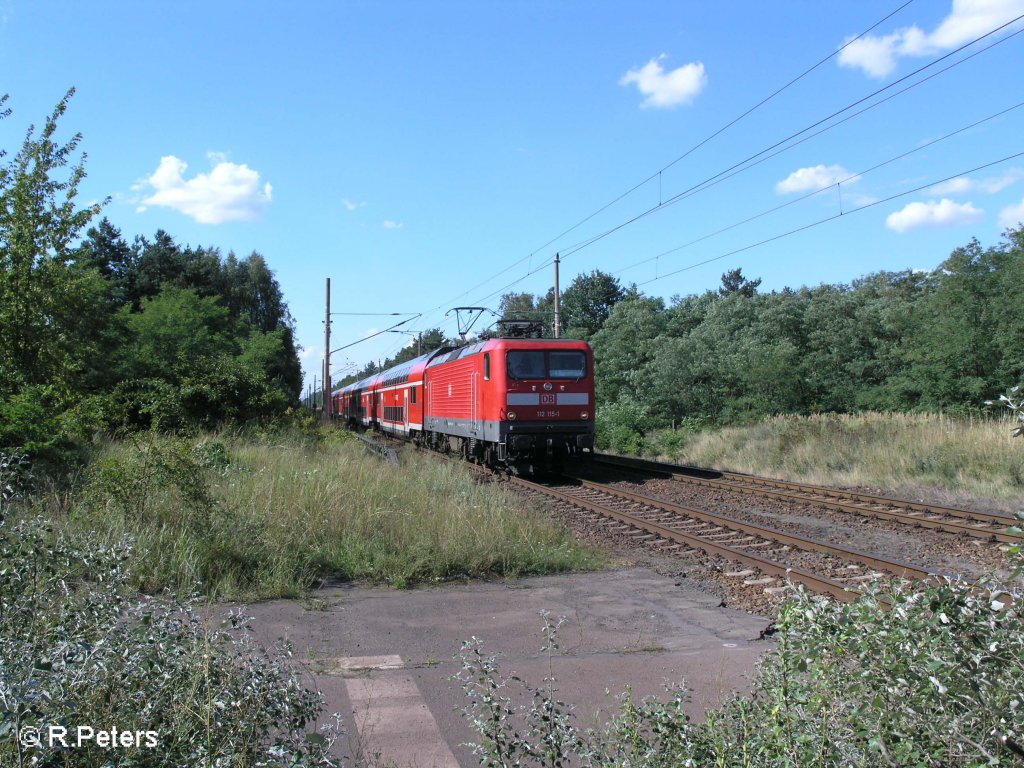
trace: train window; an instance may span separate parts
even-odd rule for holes
[[[485,381],[490,380],[491,376],[491,360],[490,353],[484,353],[484,377]]]
[[[578,379],[583,377],[587,374],[586,357],[583,352],[576,350],[568,350],[564,351],[550,351],[550,378],[569,378]]]
[[[413,405],[417,403],[417,387],[413,385],[410,389],[410,401]]]
[[[545,365],[544,352],[540,350],[510,350],[506,356],[506,366],[509,377],[516,379],[532,379],[545,378]]]

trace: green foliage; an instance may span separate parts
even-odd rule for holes
[[[561,323],[565,337],[588,339],[601,328],[615,304],[626,297],[626,293],[614,276],[599,270],[595,270],[586,275],[578,275],[563,293],[560,301],[561,315]]]
[[[553,680],[547,679],[539,692],[515,676],[505,676],[475,640],[464,646],[462,682],[468,701],[464,712],[481,739],[476,747],[482,766],[516,764],[606,766],[682,766],[839,768],[843,766],[941,766],[1020,765],[1024,760],[1024,626],[1019,594],[1011,606],[1000,591],[954,580],[925,585],[897,585],[889,592],[869,592],[853,603],[839,604],[810,595],[798,587],[779,612],[777,646],[766,655],[755,688],[750,696],[736,696],[706,713],[704,723],[692,724],[682,709],[686,694],[682,686],[670,689],[668,701],[633,702],[627,691],[616,717],[601,729],[580,732],[566,708],[551,695]],[[512,683],[526,689],[531,703],[517,709],[506,691]]]
[[[1024,436],[1024,400],[1017,394],[1020,390],[1020,385],[1013,387],[1005,393],[999,396],[999,401],[1003,404],[1010,410],[1018,424],[1012,431],[1012,436],[1017,437]],[[990,406],[994,404],[993,401],[985,401],[985,404]]]
[[[155,432],[129,438],[132,448],[122,454],[101,459],[91,466],[86,496],[86,504],[102,507],[104,512],[117,514],[133,524],[145,523],[157,526],[186,521],[201,531],[207,526],[214,505],[205,471],[212,465],[219,468],[227,465],[226,452],[222,444],[211,445],[175,438],[161,437]]]
[[[128,533],[137,543],[131,562],[131,582],[148,593],[169,589],[183,595],[198,589],[209,595],[234,598],[295,596],[324,579],[365,579],[403,586],[470,577],[510,577],[597,566],[598,558],[540,512],[527,511],[498,489],[481,487],[461,467],[410,458],[400,473],[382,472],[378,461],[366,454],[360,443],[335,430],[324,433],[298,419],[297,426],[247,430],[243,436],[222,439],[169,437],[154,430],[108,446],[88,469],[84,499],[74,505],[67,525],[74,530],[94,532],[100,539],[116,543]]]
[[[631,399],[644,406],[652,428],[664,428],[684,418],[698,418],[717,426],[752,424],[775,414],[855,413],[867,410],[902,412],[910,411],[979,414],[981,398],[1009,381],[1024,379],[1024,352],[1019,341],[1024,331],[1024,308],[1016,298],[1024,287],[1024,228],[1007,231],[1004,242],[984,250],[976,241],[955,251],[930,274],[908,271],[870,275],[851,284],[757,293],[758,281],[747,280],[738,269],[724,273],[720,291],[673,299],[671,306],[633,292],[618,300],[590,339],[595,352],[598,404]]]
[[[654,393],[652,368],[662,359],[660,342],[666,328],[666,315],[664,302],[658,298],[634,297],[617,303],[601,329],[591,340],[595,356],[595,371],[598,403],[634,399],[644,405],[652,405]]]
[[[596,437],[597,447],[603,450],[609,450],[619,453],[639,455],[645,451],[645,432],[651,426],[647,407],[636,401],[624,399],[613,403],[598,406],[596,416]]]
[[[294,339],[294,325],[278,285],[261,254],[239,260],[232,253],[223,261],[217,249],[181,247],[165,232],[159,230],[152,242],[140,237],[130,246],[106,218],[88,231],[84,240],[76,245],[81,232],[100,209],[99,204],[76,209],[78,187],[85,175],[84,154],[77,158],[80,134],[61,145],[55,138],[73,91],[67,92],[39,133],[30,126],[20,152],[0,166],[0,449],[21,446],[33,456],[58,465],[76,461],[83,441],[97,430],[160,426],[188,430],[225,423],[274,419],[298,401],[302,375]]]
[[[549,338],[553,336],[554,308],[554,289],[552,288],[543,296],[526,293],[513,293],[505,294],[501,297],[498,313],[503,320],[522,320],[541,323],[545,330],[544,335]]]
[[[754,280],[750,280],[743,277],[741,268],[738,268],[725,272],[721,277],[722,286],[718,289],[721,296],[727,296],[731,294],[737,294],[746,298],[751,298],[756,294],[756,290],[762,281],[760,278]]]
[[[687,445],[695,435],[707,429],[706,423],[697,418],[686,418],[675,424],[670,428],[651,431],[645,436],[647,441],[647,452],[652,455],[666,457],[673,459],[678,458]]]
[[[25,488],[31,480],[31,465],[26,454],[21,449],[15,449],[8,452],[0,451],[0,524],[4,520],[4,510],[17,498],[23,494]]]
[[[75,204],[79,184],[85,176],[84,159],[74,160],[81,137],[76,135],[63,145],[56,140],[57,127],[73,93],[73,89],[60,101],[38,135],[30,126],[20,151],[0,168],[0,398],[9,396],[25,385],[48,384],[70,389],[76,377],[82,375],[88,355],[96,349],[96,332],[105,311],[102,280],[92,271],[79,268],[72,262],[74,240],[100,208],[97,204],[78,209]]]
[[[222,629],[203,616],[195,602],[178,603],[167,599],[140,601],[124,585],[128,548],[99,546],[88,538],[57,534],[40,520],[29,520],[10,527],[0,524],[0,765],[112,765],[153,766],[198,765],[321,765],[336,736],[336,729],[322,734],[309,731],[321,707],[321,696],[304,690],[289,665],[290,648],[282,646],[270,653],[256,645],[241,614],[231,614]],[[139,738],[139,746],[129,749],[86,744],[70,753],[55,746],[26,747],[17,736],[25,729],[40,728],[45,735],[49,726],[63,726],[74,735],[78,726],[154,734]]]

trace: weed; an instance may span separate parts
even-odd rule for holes
[[[0,522],[0,741],[0,765],[304,765],[323,764],[338,733],[310,731],[322,704],[319,696],[303,689],[288,662],[292,650],[285,645],[267,653],[253,642],[243,616],[236,612],[221,629],[203,616],[196,601],[140,600],[125,585],[125,569],[131,558],[129,545],[103,546],[84,537],[63,535],[38,518],[8,526]],[[97,740],[80,746],[71,753],[45,741],[36,747],[16,737],[37,728],[47,733],[50,726],[67,728],[72,734],[80,727],[152,734],[131,751],[103,745]]]
[[[894,584],[885,591],[870,591],[853,603],[837,604],[797,589],[779,611],[777,646],[765,656],[755,688],[749,696],[733,695],[706,713],[704,723],[692,724],[684,711],[685,685],[669,686],[667,698],[635,702],[628,688],[620,699],[617,715],[601,728],[580,731],[568,707],[555,697],[552,671],[538,689],[513,674],[504,674],[475,638],[463,645],[460,681],[468,700],[464,713],[481,740],[475,746],[481,765],[502,766],[517,764],[650,767],[715,765],[723,768],[785,765],[816,767],[908,765],[931,767],[1019,764],[1024,756],[1024,614],[1019,589],[1008,605],[1000,588],[950,580],[926,585]],[[517,708],[511,701],[515,690],[526,691],[529,703]],[[555,651],[552,626],[545,618],[546,650]]]
[[[316,441],[276,433],[271,442],[246,436],[189,440],[152,435],[111,445],[91,468],[84,499],[68,522],[74,530],[96,530],[111,542],[129,532],[137,540],[131,570],[136,584],[149,593],[169,588],[182,596],[198,588],[207,594],[230,598],[297,597],[325,579],[367,579],[405,588],[424,582],[486,576],[505,578],[598,566],[597,556],[577,543],[539,510],[520,511],[520,501],[497,488],[480,485],[461,467],[421,457],[407,461],[400,472],[390,471],[350,441]]]

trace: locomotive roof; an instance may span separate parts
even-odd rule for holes
[[[384,371],[378,375],[382,380],[385,385],[391,385],[408,381],[410,374],[418,367],[420,367],[429,362],[435,355],[439,355],[451,349],[448,347],[441,347],[400,364]]]
[[[477,354],[495,342],[514,342],[528,348],[555,344],[582,343],[577,339],[540,339],[512,336],[488,337],[462,347],[443,347],[433,350],[388,369],[376,372],[358,381],[347,385],[337,391],[342,392],[367,389],[378,383],[388,386],[407,382],[413,371],[418,367],[431,367]]]

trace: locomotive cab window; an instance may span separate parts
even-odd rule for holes
[[[484,353],[484,380],[489,381],[491,377],[491,360],[490,353]]]
[[[551,378],[558,379],[580,379],[587,375],[587,362],[585,353],[578,350],[510,350],[506,357],[506,367],[510,378],[518,380]]]
[[[545,356],[543,350],[510,350],[506,356],[506,367],[510,378],[517,379],[537,379],[546,377]]]
[[[587,374],[586,357],[583,352],[576,350],[568,350],[564,351],[551,351],[549,354],[550,378],[565,378],[580,379]]]

